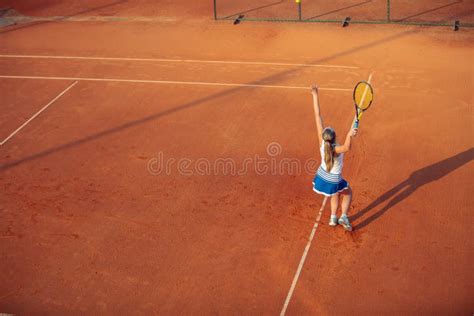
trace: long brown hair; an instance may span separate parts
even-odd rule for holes
[[[324,143],[324,148],[325,156],[324,158],[326,166],[328,173],[332,169],[334,162],[334,157],[336,154],[334,148],[336,138],[336,134],[334,130],[334,129],[328,127],[323,130],[322,136]]]

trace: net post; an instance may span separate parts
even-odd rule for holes
[[[389,22],[390,24],[391,20],[391,6],[390,8],[391,3],[389,2],[392,0],[387,0],[387,22]]]
[[[214,8],[213,6],[214,12],[214,20],[217,20],[217,0],[214,0],[213,2],[214,4]]]
[[[301,21],[302,21],[302,9],[301,0],[295,0],[296,4],[297,2],[298,8],[298,20]]]

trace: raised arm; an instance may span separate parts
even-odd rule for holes
[[[321,147],[323,141],[322,139],[322,135],[323,125],[322,118],[320,114],[319,100],[318,93],[318,87],[314,84],[311,88],[311,90],[313,98],[313,104],[315,115],[316,124],[318,137],[319,145]]]
[[[356,136],[357,132],[357,130],[358,129],[354,128],[354,123],[356,119],[356,117],[354,117],[353,122],[352,120],[351,126],[347,134],[343,145],[336,146],[335,148],[335,152],[339,154],[339,153],[343,153],[349,151],[351,147],[351,145],[352,137]]]

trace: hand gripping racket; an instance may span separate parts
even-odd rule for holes
[[[354,128],[359,128],[359,121],[364,111],[368,109],[372,103],[373,99],[373,91],[372,87],[368,82],[364,81],[359,81],[354,89],[353,96],[355,106],[356,114],[356,119],[354,123]]]

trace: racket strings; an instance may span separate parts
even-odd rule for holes
[[[358,108],[362,110],[366,110],[370,105],[372,103],[373,97],[373,92],[372,88],[368,83],[364,82],[359,82],[355,88],[354,93],[354,100]]]

